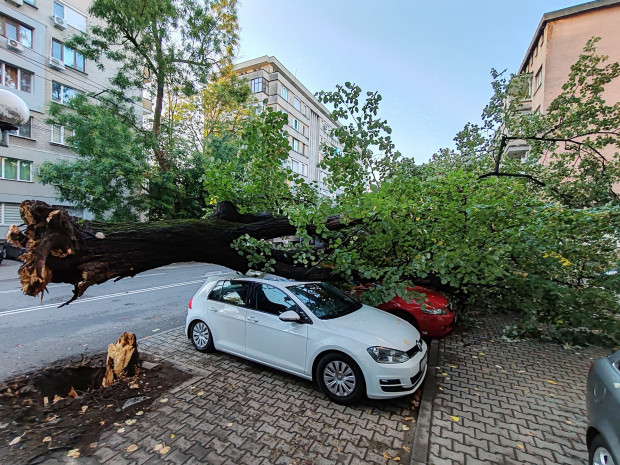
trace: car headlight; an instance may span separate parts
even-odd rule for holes
[[[409,360],[407,353],[399,350],[382,347],[374,346],[368,348],[367,351],[375,361],[379,363],[390,364],[403,363]]]
[[[438,315],[445,315],[448,313],[447,312],[446,308],[439,308],[423,307],[422,306],[421,311],[427,314]]]

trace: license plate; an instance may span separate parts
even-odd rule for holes
[[[427,355],[429,354],[425,354],[423,358],[420,362],[420,372],[423,372],[425,369],[427,365]]]

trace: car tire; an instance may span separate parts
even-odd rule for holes
[[[603,437],[599,434],[600,435],[595,436],[590,444],[589,449],[589,465],[608,465],[606,464],[614,465],[612,464],[620,465],[619,463],[613,455],[610,448]]]
[[[201,320],[197,320],[191,324],[189,332],[190,338],[194,346],[198,351],[203,352],[213,352],[215,349],[212,334],[207,324]]]
[[[366,390],[365,383],[362,371],[352,358],[342,353],[329,353],[322,358],[317,365],[315,376],[318,385],[328,398],[337,403],[346,405],[354,403],[361,399],[365,394]]]

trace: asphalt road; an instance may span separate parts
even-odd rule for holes
[[[23,296],[16,273],[18,264],[7,260],[0,265],[3,272],[0,281],[0,381],[16,374],[45,366],[65,357],[83,354],[87,356],[96,352],[103,351],[125,331],[134,332],[139,339],[173,327],[184,325],[188,301],[205,280],[203,276],[227,270],[220,266],[198,263],[178,263],[152,270],[114,283],[109,282],[89,288],[83,297],[63,308],[57,307],[71,298],[73,286],[62,284],[51,284],[42,304],[39,298]]]

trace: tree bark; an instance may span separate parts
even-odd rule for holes
[[[219,264],[244,273],[249,270],[248,261],[230,246],[234,240],[246,234],[256,239],[268,239],[296,234],[295,227],[285,218],[263,214],[242,216],[230,202],[219,203],[212,217],[204,220],[185,220],[122,224],[87,222],[74,218],[61,208],[55,208],[42,201],[23,201],[19,210],[26,227],[24,233],[16,226],[11,226],[6,239],[18,247],[28,248],[21,258],[24,263],[19,270],[23,293],[33,296],[43,294],[49,282],[74,284],[73,297],[65,305],[81,296],[88,287],[110,280],[133,276],[141,272],[175,262],[192,261]],[[284,254],[275,252],[275,273],[281,276],[299,280],[328,280],[332,271],[327,268],[298,266]],[[327,218],[326,226],[330,231],[348,227],[351,223],[343,222],[338,215]]]

